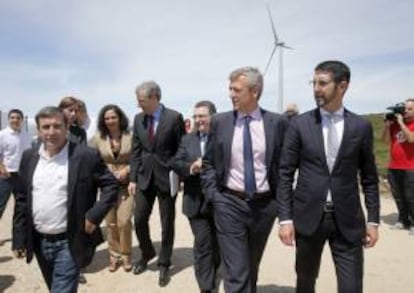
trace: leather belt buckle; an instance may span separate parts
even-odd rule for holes
[[[323,211],[326,213],[333,213],[334,211],[334,206],[332,202],[325,202],[323,206]]]

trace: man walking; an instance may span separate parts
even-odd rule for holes
[[[16,198],[15,210],[13,220],[13,250],[18,259],[26,256],[28,264],[35,255],[49,290],[54,293],[71,292],[77,292],[80,268],[87,266],[91,262],[97,245],[103,242],[103,238],[99,225],[107,213],[116,202],[118,193],[118,184],[116,179],[109,171],[96,151],[67,140],[67,134],[69,126],[66,116],[57,107],[45,107],[40,110],[36,116],[36,124],[41,143],[39,147],[35,147],[25,152],[22,158],[19,171],[19,182]],[[100,200],[96,202],[98,187],[100,191]]]
[[[135,116],[133,128],[132,149],[130,168],[130,183],[128,187],[129,193],[135,196],[135,212],[134,216],[136,233],[141,251],[141,258],[136,264],[133,270],[133,274],[141,274],[146,270],[147,264],[156,254],[150,237],[149,224],[149,219],[155,199],[158,199],[161,221],[162,237],[160,254],[158,260],[158,265],[160,270],[159,284],[162,288],[167,285],[170,279],[169,271],[174,239],[175,203],[175,196],[171,196],[170,191],[169,173],[171,169],[169,164],[171,159],[175,154],[177,150],[184,132],[184,124],[182,115],[177,112],[166,107],[160,103],[161,97],[161,90],[158,84],[153,81],[141,83],[136,89],[137,101],[143,112]]]
[[[315,283],[318,276],[321,256],[325,242],[329,242],[336,269],[339,293],[357,293],[363,291],[363,247],[373,247],[378,240],[379,200],[378,179],[373,150],[373,133],[371,123],[343,107],[343,98],[350,82],[350,69],[341,61],[325,61],[316,66],[312,82],[317,108],[298,116],[290,121],[290,127],[286,134],[281,158],[278,200],[280,226],[279,235],[283,243],[290,246],[296,243],[297,293],[315,292]],[[364,193],[368,219],[366,224],[360,201],[358,177]],[[292,190],[294,175],[298,168],[298,175],[296,189]]]
[[[0,220],[2,216],[12,192],[15,196],[16,190],[17,178],[18,170],[23,152],[27,149],[31,147],[31,139],[28,133],[22,129],[22,127],[24,116],[22,111],[18,109],[11,109],[8,114],[8,126],[4,129],[0,131]]]
[[[204,155],[212,116],[216,113],[215,105],[209,101],[201,101],[195,104],[193,117],[195,130],[183,137],[179,148],[173,160],[172,167],[184,181],[183,204],[183,213],[188,217],[194,237],[194,244],[193,248],[194,256],[194,268],[197,281],[201,292],[203,293],[211,292],[215,287],[215,279],[220,260],[214,221],[211,207],[207,202],[201,189],[200,174],[202,167],[202,158]]]
[[[256,287],[260,263],[268,238],[276,217],[276,190],[278,179],[279,159],[287,120],[280,115],[268,111],[259,107],[259,101],[263,87],[263,76],[256,68],[248,67],[243,67],[233,71],[230,75],[230,95],[233,105],[233,111],[218,114],[213,117],[201,176],[204,193],[213,206],[215,224],[217,231],[217,236],[225,271],[224,286],[226,292],[256,292]]]

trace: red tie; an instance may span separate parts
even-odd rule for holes
[[[150,143],[153,144],[154,142],[154,137],[155,139],[154,132],[154,117],[152,115],[148,115],[147,118],[148,136]]]

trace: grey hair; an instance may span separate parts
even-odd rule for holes
[[[136,89],[136,94],[139,94],[147,98],[154,96],[156,97],[159,102],[161,99],[161,89],[159,85],[154,81],[148,81],[141,83]]]
[[[235,70],[231,72],[229,77],[230,81],[233,81],[242,76],[246,77],[249,88],[252,89],[256,88],[258,92],[258,99],[259,99],[262,93],[263,89],[263,76],[259,70],[258,69],[254,67],[246,66],[247,67],[242,67]]]

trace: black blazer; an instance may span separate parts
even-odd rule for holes
[[[345,109],[344,114],[344,128],[342,142],[331,174],[328,169],[324,147],[321,117],[319,108],[300,115],[291,120],[286,136],[281,158],[280,175],[280,181],[278,195],[279,217],[281,221],[289,219],[293,219],[296,230],[305,235],[311,235],[317,228],[323,214],[323,204],[330,188],[335,210],[335,216],[338,227],[346,239],[353,242],[361,240],[364,235],[365,227],[365,220],[360,201],[358,181],[358,176],[365,196],[365,205],[367,209],[368,221],[379,223],[379,202],[378,179],[373,150],[373,133],[371,123]],[[292,192],[292,186],[295,170],[299,169],[296,188]]]
[[[162,106],[162,110],[153,145],[149,142],[147,126],[147,121],[145,113],[140,113],[135,116],[133,129],[132,148],[132,152],[130,162],[130,181],[136,183],[141,190],[146,190],[149,186],[152,176],[155,186],[162,192],[170,192],[169,176],[170,166],[170,160],[175,154],[178,149],[181,139],[184,134],[184,124],[182,115],[175,111]]]
[[[67,230],[69,247],[76,263],[81,267],[87,266],[91,262],[97,245],[103,242],[103,237],[99,225],[112,206],[116,203],[119,186],[117,180],[107,168],[100,157],[96,150],[69,142],[68,182],[67,221]],[[38,148],[32,148],[23,153],[19,173],[20,182],[16,196],[15,212],[13,218],[13,250],[26,248],[28,264],[33,258],[33,235],[34,227],[32,215],[32,183],[33,175],[39,159]],[[91,234],[86,234],[84,230],[85,217],[99,227]],[[100,200],[96,201],[98,188],[100,188]]]
[[[183,203],[182,210],[185,215],[190,218],[197,216],[208,214],[208,211],[201,188],[200,178],[200,174],[190,174],[190,168],[193,162],[201,157],[200,138],[198,132],[185,135],[182,140],[178,150],[172,161],[171,165],[174,171],[182,178],[184,182]]]
[[[234,132],[234,127],[237,117],[237,112],[231,111],[215,115],[212,119],[210,132],[206,152],[203,163],[203,168],[201,176],[202,180],[203,191],[209,200],[213,200],[217,194],[221,192],[225,187],[228,178],[231,155],[231,151]],[[280,154],[282,147],[283,139],[286,127],[288,122],[285,118],[278,114],[261,109],[261,113],[263,118],[265,140],[266,144],[265,162],[267,170],[267,178],[270,186],[270,190],[276,199],[276,195],[278,182],[278,171]]]

